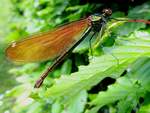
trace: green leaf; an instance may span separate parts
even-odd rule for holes
[[[145,38],[138,38],[134,36],[136,35],[131,35],[131,37],[125,40],[128,42],[132,41],[130,42],[132,43],[123,43],[124,41],[121,37],[116,40],[116,42],[121,42],[116,45],[112,47],[106,48],[104,49],[107,49],[106,54],[99,57],[94,57],[88,66],[81,66],[79,67],[79,71],[75,73],[72,73],[71,76],[67,77],[64,77],[64,76],[56,80],[56,84],[47,90],[45,95],[47,96],[45,97],[53,97],[53,98],[66,95],[70,97],[70,96],[74,95],[82,90],[88,89],[100,82],[100,81],[106,77],[111,77],[115,78],[120,76],[122,72],[126,69],[129,64],[134,61],[138,58],[144,56],[150,56],[150,47],[147,43],[149,42],[150,44],[150,38],[142,36]],[[141,42],[141,44],[134,44],[139,41]],[[147,34],[147,33],[148,32],[144,33]]]
[[[62,76],[64,74],[69,75],[71,73],[72,67],[72,62],[69,58],[67,61],[66,60],[62,66],[61,71]]]
[[[62,113],[82,113],[84,109],[85,105],[87,101],[87,92],[86,91],[82,91],[78,93],[78,94],[73,97],[72,98],[68,103],[67,101],[67,104],[65,108],[66,109],[61,112]]]
[[[148,113],[150,110],[150,96],[149,98],[150,93],[148,91],[147,93],[143,99],[144,99],[144,101],[141,105],[139,111],[136,113]]]
[[[147,2],[142,5],[136,7],[130,10],[129,9],[128,16],[129,17],[135,19],[148,19],[146,20],[150,19],[150,9],[149,11],[150,7],[150,2],[149,1]]]
[[[150,18],[150,9],[149,11],[150,7],[150,2],[146,2],[148,3],[145,3],[142,5],[136,7],[132,9],[130,9],[127,17],[133,19],[142,19],[149,20]],[[127,36],[131,33],[137,30],[145,28],[147,26],[143,23],[126,23],[123,25],[119,26],[117,30],[117,34],[121,35],[122,36]]]
[[[102,107],[102,106],[119,101],[118,106],[118,113],[130,113],[132,109],[136,108],[136,106],[138,103],[139,98],[144,96],[146,91],[149,91],[150,82],[149,75],[150,72],[146,69],[149,69],[150,67],[150,58],[140,58],[140,59],[133,63],[128,69],[128,73],[123,77],[118,78],[115,84],[109,86],[107,91],[99,92],[98,96],[90,103],[92,107],[94,105],[96,105],[97,106],[93,108],[87,113],[92,113],[94,109],[94,111],[96,111]],[[127,105],[125,104],[128,103]],[[103,101],[104,100],[106,101]]]

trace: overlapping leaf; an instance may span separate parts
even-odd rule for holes
[[[126,39],[126,40],[119,38],[116,41],[116,45],[110,48],[104,48],[108,50],[107,51],[105,55],[99,57],[95,57],[88,66],[80,66],[78,72],[74,73],[70,76],[69,77],[63,76],[57,80],[56,79],[56,84],[47,90],[46,95],[48,97],[53,97],[66,96],[64,95],[70,96],[74,95],[84,89],[89,89],[93,86],[100,82],[100,81],[106,77],[111,77],[116,78],[120,76],[120,75],[127,67],[128,66],[139,57],[150,56],[150,38],[146,36],[147,35],[150,35],[146,32],[136,32],[136,33],[131,35],[130,38]],[[144,34],[146,35],[145,36],[142,35],[140,39],[139,36],[140,38],[140,33]],[[137,39],[137,37],[136,34],[138,34],[139,35]],[[127,42],[129,43],[124,43],[124,41]],[[140,42],[141,43],[136,43],[136,42]],[[149,41],[149,45],[148,43]]]

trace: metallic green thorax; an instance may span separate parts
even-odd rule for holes
[[[99,15],[91,15],[90,18],[92,22],[96,22],[101,20],[103,18]]]
[[[103,42],[104,38],[103,40],[102,36],[104,33],[104,32],[106,25],[107,21],[111,15],[112,13],[113,12],[109,9],[104,9],[102,12],[102,14],[95,14],[90,16],[89,18],[91,22],[92,30],[93,31],[96,36],[97,34],[95,41],[93,42],[96,42],[91,45],[95,44],[94,45],[94,48],[98,47],[99,44]]]

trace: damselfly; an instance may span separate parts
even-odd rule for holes
[[[70,23],[61,27],[59,27],[51,31],[44,33],[31,36],[28,38],[24,40],[17,42],[12,43],[6,50],[6,54],[9,59],[16,62],[31,62],[42,61],[50,59],[54,60],[52,65],[46,70],[36,82],[34,88],[39,88],[42,84],[44,80],[47,76],[49,72],[53,71],[53,70],[69,53],[79,44],[91,33],[92,33],[91,40],[93,36],[94,36],[98,33],[101,32],[102,28],[106,25],[108,20],[111,19],[110,17],[112,13],[111,9],[104,9],[101,14],[95,14],[88,17],[84,19]],[[133,22],[143,22],[150,25],[150,21],[142,20],[124,20],[122,21]]]

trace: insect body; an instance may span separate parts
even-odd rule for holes
[[[44,33],[32,36],[27,39],[17,42],[16,42],[9,46],[6,50],[6,56],[11,60],[17,62],[31,62],[42,61],[50,59],[54,60],[53,64],[43,73],[39,80],[38,79],[35,85],[35,88],[39,88],[43,82],[43,81],[48,74],[50,72],[67,56],[69,52],[73,50],[77,45],[87,37],[92,30],[95,35],[95,33],[100,31],[103,25],[106,24],[107,19],[111,14],[112,13],[110,9],[105,9],[101,15],[99,14],[92,15],[87,18],[74,22],[71,23],[61,27],[57,28],[54,30]]]
[[[76,21],[61,27],[59,27],[51,31],[31,36],[28,38],[24,40],[17,42],[11,44],[6,50],[6,56],[11,60],[17,62],[34,62],[47,60],[49,59],[54,60],[52,64],[41,76],[36,82],[34,88],[39,88],[42,84],[49,72],[53,71],[54,68],[81,42],[92,32],[93,34],[91,38],[101,31],[103,27],[107,22],[112,13],[113,12],[109,9],[103,9],[102,14],[98,14],[92,15],[87,18]],[[150,21],[141,21],[145,23]],[[128,22],[134,22],[134,20],[130,21]],[[136,22],[142,22],[140,21],[136,20]]]

